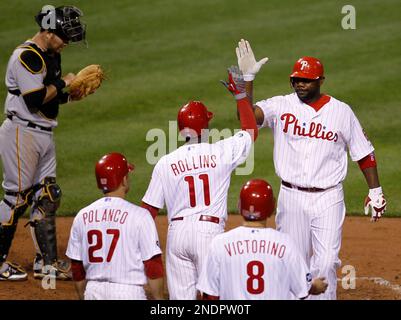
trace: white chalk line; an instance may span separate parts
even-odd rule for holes
[[[401,294],[401,285],[393,284],[389,281],[380,277],[356,277],[353,279],[358,280],[365,280],[373,282],[378,285],[387,287],[396,292],[399,294]],[[337,279],[338,282],[342,282],[342,279],[338,278]]]

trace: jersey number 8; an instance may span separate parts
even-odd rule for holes
[[[249,276],[247,280],[247,291],[252,294],[259,294],[263,292],[264,292],[265,285],[263,277],[264,273],[264,265],[263,263],[259,261],[253,260],[254,261],[250,261],[247,265],[247,275]]]

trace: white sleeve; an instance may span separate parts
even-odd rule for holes
[[[224,162],[231,164],[233,169],[245,162],[251,150],[253,142],[251,135],[247,131],[241,130],[231,137],[222,140],[216,143],[223,147]]]
[[[74,219],[72,227],[70,233],[66,254],[69,258],[74,260],[83,261],[82,247],[82,239],[83,241],[82,233],[80,217],[80,213],[78,213],[76,217]]]
[[[293,294],[299,299],[307,297],[312,284],[312,277],[304,259],[300,253],[294,245],[290,246],[291,251],[287,261],[289,270],[290,282],[290,289]]]
[[[44,73],[38,73],[34,74],[28,71],[22,64],[23,62],[17,59],[14,64],[14,70],[17,84],[20,91],[22,95],[42,89],[44,86],[43,82],[44,78]]]
[[[350,112],[349,135],[347,141],[348,149],[349,147],[350,156],[353,161],[357,161],[365,157],[374,151],[374,147],[369,140],[360,123],[350,108]]]
[[[281,96],[278,96],[263,100],[256,102],[256,105],[260,107],[263,112],[264,116],[264,121],[260,128],[267,127],[273,128],[275,123],[275,120],[278,108],[279,108]]]
[[[159,169],[160,168],[159,161],[154,168],[150,182],[147,190],[142,200],[144,202],[154,207],[162,209],[164,206],[165,198],[164,200],[163,182],[160,176]]]
[[[139,240],[139,245],[141,256],[142,261],[146,261],[152,258],[153,256],[161,254],[162,252],[160,248],[160,244],[158,235],[155,223],[153,219],[146,209],[141,209],[144,213],[139,226],[139,233],[140,231]]]
[[[220,265],[218,256],[217,245],[216,247],[217,242],[214,237],[211,243],[206,257],[202,267],[201,274],[200,274],[196,288],[203,293],[210,295],[216,296],[220,296]]]

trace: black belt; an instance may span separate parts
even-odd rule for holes
[[[16,196],[20,195],[24,196],[23,195],[31,190],[35,193],[43,187],[44,186],[40,183],[37,183],[31,187],[20,192],[16,191],[8,191],[10,190],[4,191],[5,195],[13,196],[14,197],[18,197]]]
[[[18,89],[13,90],[9,89],[8,88],[8,92],[14,95],[19,96],[21,95],[21,91]]]
[[[12,211],[15,207],[15,205],[14,205],[6,199],[3,199],[3,201],[6,205],[10,207],[10,208]]]
[[[206,215],[201,215],[199,219],[199,221],[205,221],[214,223],[218,224],[220,220],[218,217]],[[174,217],[176,218],[172,218],[171,221],[175,221],[184,220],[184,217]]]
[[[23,119],[20,118],[14,115],[7,115],[7,118],[11,120],[15,117],[23,121],[29,122],[27,123],[27,127],[33,128],[37,128],[44,131],[51,132],[52,130],[52,128],[50,127],[45,127],[35,124],[30,121]]]
[[[9,191],[5,191],[5,194],[11,196],[17,197],[20,192]]]
[[[299,190],[301,191],[312,192],[321,192],[326,190],[326,189],[311,187],[313,188],[303,187],[299,187],[291,184],[285,181],[282,181],[282,185],[284,185],[286,187]]]

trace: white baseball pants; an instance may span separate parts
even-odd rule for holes
[[[318,192],[310,192],[294,189],[281,185],[278,201],[276,220],[276,224],[277,230],[284,232],[290,235],[298,246],[305,259],[311,271],[313,277],[319,277],[324,276],[329,284],[326,292],[318,296],[311,296],[311,299],[328,300],[336,300],[337,276],[336,271],[341,265],[341,261],[339,258],[339,253],[341,245],[342,228],[346,212],[342,184],[340,184],[327,190]]]
[[[170,222],[168,230],[167,243],[166,272],[170,300],[195,300],[197,297],[196,285],[211,241],[216,235],[224,231],[224,222],[216,223],[205,221],[199,221],[199,215],[193,215],[195,216],[185,217],[184,220]]]

